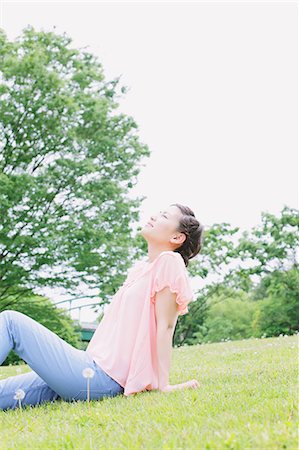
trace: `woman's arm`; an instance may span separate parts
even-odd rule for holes
[[[168,392],[179,389],[188,388],[196,388],[200,385],[196,380],[192,380],[179,384],[173,385],[169,385],[169,377],[171,361],[172,345],[172,339],[178,317],[178,312],[176,300],[176,294],[171,292],[169,288],[167,286],[156,294],[155,311],[157,330],[157,347],[158,369],[158,389],[164,392]]]
[[[165,287],[164,289],[156,293],[155,310],[157,329],[157,347],[158,369],[159,390],[161,390],[169,384],[169,376],[171,360],[172,346],[172,340],[174,331],[178,316],[176,297],[177,294],[171,292],[169,288]]]
[[[159,328],[157,331],[157,346],[158,368],[158,379],[159,391],[169,384],[169,376],[171,360],[172,344],[172,330],[170,329]]]

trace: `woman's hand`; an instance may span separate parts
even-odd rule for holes
[[[200,385],[197,380],[193,379],[192,380],[182,383],[174,385],[166,385],[164,388],[158,389],[162,392],[171,392],[175,390],[190,388],[191,389],[195,389],[199,387]]]
[[[200,385],[197,380],[193,379],[184,383],[182,383],[178,386],[183,386],[180,388],[188,388],[195,389],[199,387]]]

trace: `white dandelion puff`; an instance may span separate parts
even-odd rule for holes
[[[94,376],[95,372],[92,368],[86,367],[88,368],[85,368],[82,372],[84,378],[92,378]]]
[[[86,367],[88,368],[83,369],[82,373],[83,377],[87,379],[87,400],[89,404],[90,394],[90,378],[92,378],[94,376],[95,372],[92,368]]]
[[[21,389],[19,389],[15,391],[15,394],[14,399],[20,399],[22,400],[25,396],[25,392]]]
[[[20,409],[22,412],[21,400],[24,399],[25,395],[25,394],[24,390],[20,389],[17,389],[15,392],[14,400],[18,400]]]

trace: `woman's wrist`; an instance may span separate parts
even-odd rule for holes
[[[167,385],[161,388],[158,389],[162,392],[170,392],[176,390],[178,385],[173,385],[167,384]]]
[[[168,392],[181,389],[190,388],[198,388],[200,385],[197,380],[193,379],[179,384],[173,385],[169,385],[169,384],[159,390],[162,392]]]

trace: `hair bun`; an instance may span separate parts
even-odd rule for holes
[[[187,206],[175,203],[171,205],[179,208],[182,213],[177,231],[184,233],[186,236],[184,243],[173,251],[179,252],[183,258],[186,266],[187,267],[190,259],[195,257],[202,250],[204,233],[204,228],[203,224],[198,221],[195,216],[194,212]]]

